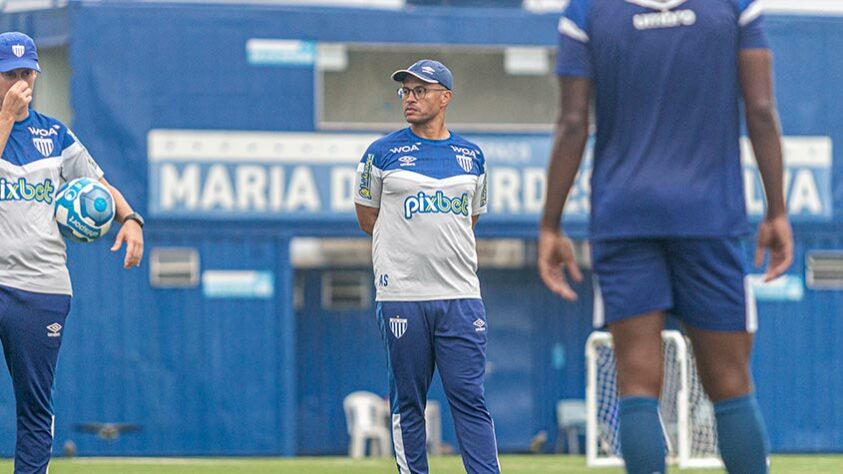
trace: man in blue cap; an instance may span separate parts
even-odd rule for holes
[[[477,259],[473,226],[486,210],[486,159],[478,146],[446,129],[445,112],[453,96],[453,74],[438,61],[422,60],[392,74],[392,79],[402,83],[398,91],[406,121],[411,125],[371,143],[359,164],[355,197],[358,220],[362,229],[373,237],[373,262],[377,292],[377,317],[387,351],[393,435],[398,471],[402,474],[428,473],[424,412],[434,368],[438,368],[452,411],[464,465],[468,473],[500,473],[493,421],[487,408],[483,388],[486,360],[487,322],[476,271]]]
[[[62,182],[84,177],[95,178],[108,187],[114,197],[116,218],[122,225],[111,250],[117,250],[126,242],[125,269],[139,265],[143,251],[142,218],[135,213],[119,191],[104,180],[102,171],[85,148],[64,124],[31,108],[34,84],[40,72],[36,47],[30,36],[17,32],[8,32],[0,34],[0,204],[0,339],[12,379],[16,399],[17,435],[14,473],[19,474],[38,474],[47,472],[53,439],[52,391],[56,364],[72,293],[66,262],[66,246],[54,219],[54,194]],[[47,193],[23,193],[21,189],[45,189]]]

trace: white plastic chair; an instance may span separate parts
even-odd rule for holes
[[[433,455],[442,455],[442,434],[441,407],[439,402],[434,400],[428,400],[425,409],[425,424],[427,447],[428,454]]]
[[[350,439],[349,448],[349,456],[353,458],[360,458],[366,456],[366,448],[369,440],[374,441],[369,455],[386,457],[391,455],[390,444],[391,439],[389,427],[389,414],[388,403],[374,393],[363,391],[355,391],[345,397],[343,405],[347,423],[347,428]]]
[[[567,451],[570,453],[579,453],[579,435],[585,434],[586,424],[586,405],[584,400],[576,399],[564,399],[558,401],[556,406],[557,422],[559,433],[559,437],[557,443],[557,448],[561,447],[561,443],[563,434],[567,435]]]

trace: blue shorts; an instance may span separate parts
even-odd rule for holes
[[[594,324],[598,327],[653,311],[668,311],[688,325],[705,330],[754,332],[757,327],[755,303],[745,282],[745,271],[742,242],[736,238],[655,238],[594,241],[591,246],[595,281]]]

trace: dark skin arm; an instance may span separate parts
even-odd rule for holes
[[[755,256],[755,266],[760,267],[763,263],[765,251],[769,251],[770,256],[764,281],[769,281],[783,274],[791,265],[793,258],[793,237],[786,209],[783,186],[783,163],[779,120],[773,92],[772,69],[772,53],[765,49],[750,49],[741,51],[739,55],[739,77],[743,96],[745,103],[747,128],[764,186],[767,204],[767,213],[759,228]]]
[[[547,191],[544,211],[540,223],[538,246],[538,271],[545,284],[550,290],[569,301],[575,301],[577,296],[568,283],[563,267],[576,282],[582,281],[582,275],[575,262],[572,243],[561,230],[561,218],[565,203],[572,187],[581,162],[588,135],[589,119],[589,112],[592,84],[590,79],[577,77],[561,77],[559,81],[560,93],[560,113],[556,124],[554,142],[547,175]]]
[[[379,214],[379,208],[371,207],[358,204],[355,204],[355,208],[359,226],[367,235],[372,235],[375,223]]]

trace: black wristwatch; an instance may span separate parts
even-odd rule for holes
[[[123,220],[124,225],[126,221],[131,220],[132,220],[138,223],[142,229],[145,223],[145,222],[141,215],[136,212],[134,212],[126,216]]]

